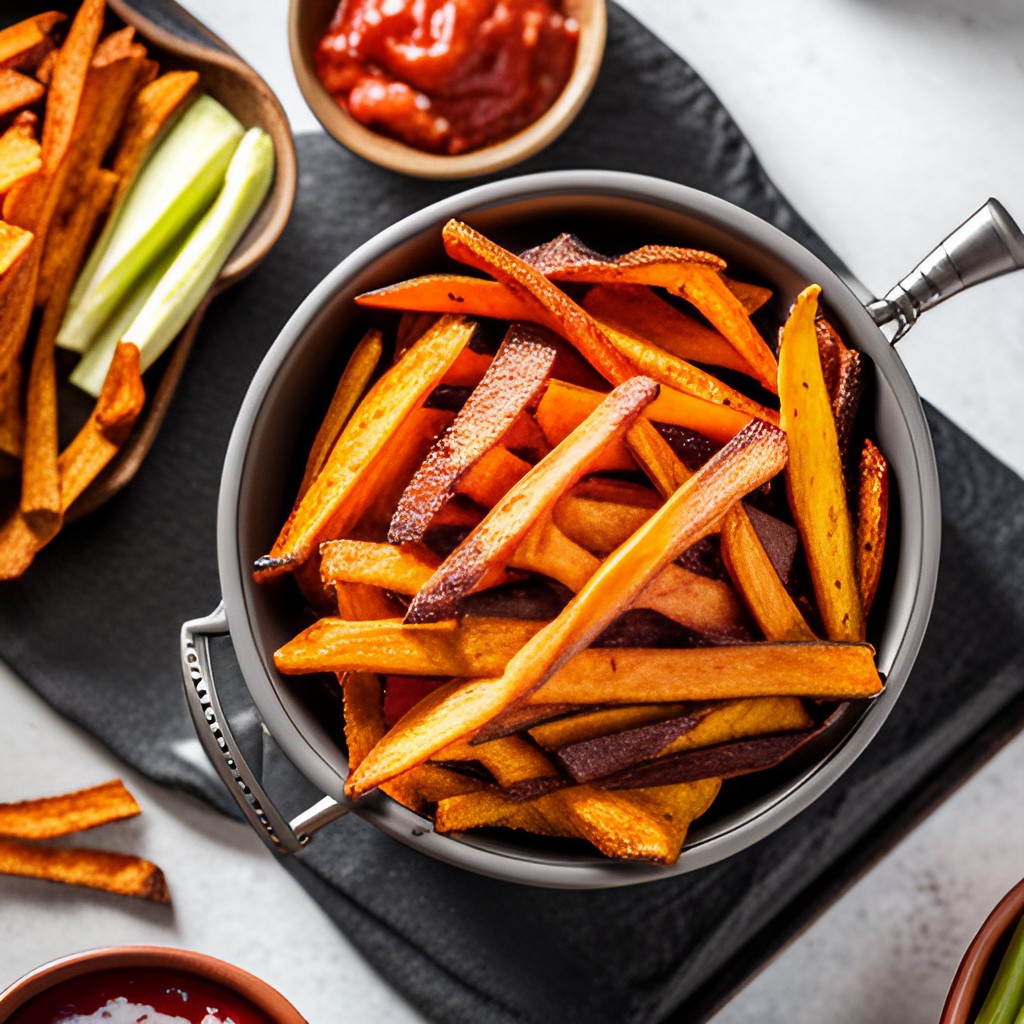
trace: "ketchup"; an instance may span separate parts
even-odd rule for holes
[[[316,57],[317,74],[333,97],[363,124],[421,150],[452,155],[476,149],[508,137],[535,121],[558,97],[571,74],[578,40],[579,24],[559,12],[549,0],[342,0],[329,30],[318,46]]]
[[[84,974],[58,983],[34,997],[14,1012],[5,1024],[188,1024],[275,1024],[269,1017],[241,995],[198,976],[162,968],[113,968]]]

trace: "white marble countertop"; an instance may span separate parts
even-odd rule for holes
[[[726,102],[780,188],[870,287],[883,292],[942,237],[992,194],[1024,220],[1024,4],[1013,0],[774,0],[622,1],[693,64]],[[122,776],[145,808],[141,820],[110,827],[88,841],[136,850],[164,867],[175,899],[173,912],[88,892],[0,877],[0,987],[47,959],[86,947],[143,942],[195,948],[238,963],[279,988],[315,1024],[352,1019],[397,1024],[423,1019],[384,983],[246,827],[226,820],[195,801],[145,781],[53,711],[0,665],[0,800],[41,795]],[[1024,746],[1023,736],[1003,751],[879,864],[716,1017],[716,1024],[752,1024],[763,1021],[928,1024],[935,1021],[960,954],[991,907],[1022,875]],[[901,352],[922,393],[1019,472],[1024,473],[1019,407],[1024,375],[1024,274],[985,285],[932,312],[901,345]],[[280,96],[297,132],[317,129],[292,80],[287,54],[284,0],[185,0],[187,5],[256,67]]]

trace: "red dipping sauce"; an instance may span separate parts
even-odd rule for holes
[[[511,136],[540,117],[561,93],[573,69],[579,31],[577,21],[564,15],[548,0],[342,0],[329,31],[319,43],[316,55],[317,74],[330,93],[361,123],[421,150],[451,155],[477,149]]]
[[[156,968],[116,968],[88,973],[59,982],[31,999],[14,1012],[5,1024],[229,1024],[276,1024],[273,1020],[241,995],[198,976],[175,970]]]

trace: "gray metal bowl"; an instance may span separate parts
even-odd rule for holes
[[[716,862],[773,832],[816,799],[848,768],[883,724],[903,688],[924,636],[935,587],[940,540],[939,490],[932,443],[918,395],[896,351],[851,289],[817,258],[780,231],[728,203],[677,184],[622,172],[574,171],[532,175],[475,188],[404,219],[358,249],[329,274],[292,316],[260,366],[238,415],[225,461],[218,511],[218,555],[224,610],[185,627],[186,684],[201,733],[215,730],[225,778],[248,792],[248,814],[258,820],[265,838],[280,852],[299,847],[313,829],[348,808],[342,795],[348,765],[341,739],[312,708],[306,683],[281,676],[274,667],[272,653],[304,625],[291,583],[255,585],[250,574],[254,558],[268,551],[294,495],[296,482],[282,467],[300,472],[325,388],[370,317],[351,301],[361,292],[440,267],[444,259],[439,230],[450,217],[460,217],[512,249],[541,241],[569,229],[597,248],[616,253],[652,241],[706,248],[771,283],[785,307],[809,281],[822,284],[824,303],[847,341],[867,356],[873,376],[874,434],[890,461],[897,517],[892,532],[894,572],[876,621],[874,640],[886,687],[879,698],[856,707],[824,743],[748,785],[736,786],[725,811],[712,812],[696,823],[676,865],[669,867],[614,862],[586,853],[551,849],[485,835],[444,836],[433,832],[431,821],[379,795],[351,809],[384,832],[433,856],[468,869],[512,881],[558,887],[608,887],[661,879]],[[227,628],[251,696],[272,735],[301,772],[331,799],[289,824],[279,816],[233,751],[212,685],[203,637]]]

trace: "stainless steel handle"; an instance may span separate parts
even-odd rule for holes
[[[326,797],[289,822],[277,809],[240,753],[216,692],[209,652],[209,638],[229,633],[225,609],[222,602],[209,616],[187,622],[182,626],[180,648],[183,681],[188,707],[201,743],[214,768],[228,787],[244,816],[272,851],[281,856],[296,852],[308,843],[313,832],[351,810],[351,802]]]
[[[891,341],[894,345],[914,324],[921,313],[966,288],[981,282],[1024,267],[1024,234],[1003,206],[995,198],[990,200],[952,233],[891,290],[884,297],[869,304],[868,311],[879,326],[893,325],[895,329]]]

